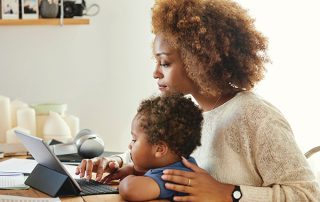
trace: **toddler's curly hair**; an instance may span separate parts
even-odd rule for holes
[[[202,93],[208,93],[213,95],[234,93],[243,90],[249,90],[253,88],[257,82],[263,79],[265,71],[264,64],[269,61],[266,51],[267,47],[267,40],[261,33],[257,31],[254,25],[254,20],[248,16],[247,11],[242,8],[235,2],[228,0],[157,0],[152,10],[152,23],[153,33],[157,35],[163,35],[168,42],[179,51],[188,75],[200,88]]]
[[[203,120],[202,111],[190,98],[183,97],[182,95],[174,94],[169,95],[164,95],[150,98],[142,101],[137,111],[137,116],[138,116],[143,130],[147,135],[148,142],[152,144],[156,144],[162,141],[167,144],[169,148],[179,156],[183,156],[188,158],[195,148],[200,145],[202,124]]]

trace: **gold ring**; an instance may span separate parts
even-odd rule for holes
[[[191,180],[192,179],[188,178],[188,186],[191,186]]]

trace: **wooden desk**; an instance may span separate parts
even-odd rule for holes
[[[65,197],[60,197],[60,200],[63,202],[94,202],[101,201],[120,202],[124,202],[120,195],[116,194],[106,194],[104,195],[97,195],[85,196],[79,197],[81,196]],[[0,195],[11,195],[28,197],[45,198],[49,198],[51,197],[47,195],[32,188],[31,188],[27,190],[0,190]]]
[[[60,197],[61,202],[95,202],[99,201],[118,202],[125,202],[121,197],[119,194],[103,194],[105,195],[100,195],[80,196],[64,197]],[[28,197],[43,198],[50,198],[50,196],[46,194],[36,190],[32,188],[25,190],[0,190],[0,195],[11,195]],[[168,200],[152,200],[152,202],[155,202],[166,201]],[[3,158],[5,159],[0,159],[0,161],[10,159],[8,158]],[[27,158],[24,156],[20,156],[22,157],[14,157],[17,158]]]
[[[125,202],[125,200],[123,200],[119,194],[107,194],[103,195],[97,195],[85,196],[79,197],[81,196],[65,197],[60,197],[61,202],[95,202],[99,201],[114,202]],[[43,198],[49,198],[51,197],[47,195],[32,188],[31,188],[27,190],[0,190],[0,195],[11,195],[28,197]],[[165,202],[169,200],[167,200],[153,200],[149,202]]]
[[[64,197],[60,197],[60,200],[64,202],[90,202],[103,201],[118,202],[122,202],[124,201],[119,194],[103,194],[105,195],[100,195],[82,196]],[[1,190],[0,188],[0,195],[11,195],[28,197],[43,198],[50,198],[50,196],[35,189],[31,188],[30,189],[24,190]],[[28,156],[14,156],[14,158],[25,158]],[[9,159],[10,159],[10,157],[6,157],[1,159],[0,160],[1,161]]]

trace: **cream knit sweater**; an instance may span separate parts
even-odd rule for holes
[[[289,202],[320,201],[320,189],[311,170],[304,156],[299,149],[294,139],[291,128],[283,116],[275,107],[251,92],[241,92],[227,102],[215,109],[204,113],[204,121],[201,146],[197,148],[193,154],[197,161],[198,165],[206,170],[218,181],[235,185],[240,185],[243,194],[241,202],[270,202],[287,201]]]

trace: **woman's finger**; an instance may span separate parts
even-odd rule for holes
[[[174,196],[173,199],[175,201],[196,201],[194,196]]]
[[[104,179],[100,180],[100,182],[106,184],[114,180],[117,180],[121,178],[121,174],[117,171],[116,171],[112,173],[111,173],[103,178]]]
[[[83,162],[81,162],[79,170],[80,170],[80,178],[84,177],[87,163],[87,160],[85,159],[83,160],[81,161]]]
[[[163,171],[163,174],[167,175],[171,175],[180,176],[187,178],[194,178],[194,172],[189,171],[185,171],[173,169],[167,169]]]
[[[100,159],[102,160],[95,162],[99,165],[97,165],[97,169],[96,180],[99,181],[102,177],[104,173],[104,171],[106,167],[108,162],[104,159]]]
[[[179,192],[187,193],[192,194],[193,192],[192,190],[194,189],[190,186],[186,186],[177,184],[167,183],[165,183],[165,187],[168,189]]]
[[[106,176],[103,181],[106,183],[108,183],[113,180],[118,179],[119,179],[119,175],[120,175],[118,171],[119,169],[119,164],[115,161],[109,161],[108,164],[108,169],[107,169],[109,173],[110,174]],[[116,179],[113,179],[114,178]]]
[[[113,172],[115,170],[119,169],[119,163],[118,162],[113,160],[114,161],[109,161],[108,166],[108,168],[111,170],[108,172]]]
[[[206,172],[206,171],[195,164],[190,162],[186,159],[183,157],[182,156],[182,161],[184,165],[188,168],[189,168],[194,171],[197,172]]]
[[[88,180],[92,178],[93,163],[91,159],[90,158],[87,162],[86,167],[86,179],[88,179]]]
[[[106,176],[99,180],[97,180],[101,183],[106,184],[110,181],[112,181],[110,179],[112,174],[110,174]]]
[[[76,168],[75,174],[78,175],[82,172],[79,171],[81,171],[80,166],[81,168],[81,164],[79,164]]]
[[[194,183],[192,184],[191,185],[192,179],[190,178],[180,176],[172,175],[167,175],[165,174],[160,177],[163,179],[163,180],[172,182],[178,184],[189,186],[194,185]]]

